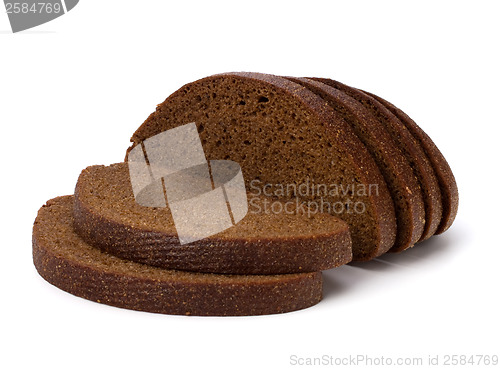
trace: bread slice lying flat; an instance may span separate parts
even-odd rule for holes
[[[159,313],[185,315],[253,315],[282,313],[309,307],[319,302],[322,296],[322,280],[320,272],[264,276],[260,275],[246,276],[193,273],[163,269],[121,259],[103,252],[87,244],[73,231],[73,196],[65,196],[50,200],[39,211],[33,229],[33,258],[35,266],[41,276],[50,283],[63,290],[80,297],[101,303],[124,308]]]
[[[248,195],[248,213],[240,222],[222,232],[198,241],[183,245],[179,243],[172,215],[168,208],[154,208],[141,206],[134,200],[127,163],[121,163],[108,166],[92,166],[82,171],[75,189],[74,224],[76,232],[88,243],[119,257],[159,267],[201,272],[240,274],[275,274],[320,271],[348,263],[352,259],[351,240],[347,223],[326,213],[307,213],[305,208],[296,208],[295,202],[279,203],[272,197]]]
[[[192,122],[196,123],[206,155],[210,159],[232,160],[240,164],[248,188],[278,184],[283,186],[308,184],[310,191],[300,196],[302,200],[314,202],[319,207],[323,200],[323,210],[343,219],[349,226],[353,243],[353,259],[358,260],[367,260],[382,254],[394,245],[396,230],[394,206],[385,181],[371,155],[346,121],[321,98],[304,87],[281,77],[255,73],[230,73],[205,78],[186,85],[167,98],[133,135],[131,149],[146,139],[169,129]],[[315,191],[313,185],[327,186],[329,193]],[[289,194],[285,194],[282,199],[286,201]],[[331,189],[336,186],[337,191]]]

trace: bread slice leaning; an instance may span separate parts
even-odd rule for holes
[[[396,240],[393,249],[402,250],[411,247],[420,239],[425,226],[425,209],[421,189],[412,169],[388,132],[381,126],[372,113],[356,100],[339,90],[321,82],[306,78],[286,77],[289,79],[304,86],[322,98],[340,115],[346,120],[369,151],[385,179],[395,207],[397,226]]]
[[[457,184],[452,171],[446,159],[430,137],[420,128],[416,122],[412,119],[403,111],[386,100],[374,94],[361,90],[359,90],[371,96],[381,103],[397,117],[400,119],[400,120],[418,141],[426,154],[435,172],[441,191],[443,212],[441,222],[434,234],[440,234],[447,230],[454,221],[458,210],[459,196]]]
[[[128,166],[125,162],[108,166],[94,166],[86,168],[80,175],[75,189],[74,222],[75,231],[88,243],[121,258],[159,267],[189,271],[231,274],[276,274],[321,271],[348,263],[352,258],[351,240],[347,223],[327,213],[313,213],[305,207],[297,207],[295,202],[280,203],[272,197],[248,195],[248,213],[239,223],[221,232],[203,239],[186,244],[180,244],[172,215],[168,207],[154,208],[141,206],[135,201],[129,177]]]
[[[184,315],[221,316],[256,315],[282,313],[307,308],[319,302],[322,296],[322,279],[321,272],[279,275],[266,275],[246,276],[193,273],[163,269],[124,260],[103,252],[87,244],[73,231],[73,196],[63,196],[48,201],[39,211],[33,227],[33,258],[36,269],[43,278],[55,286],[74,295],[97,302],[123,308],[158,313]]]
[[[192,122],[196,123],[206,155],[209,160],[232,160],[240,164],[247,188],[286,188],[304,186],[307,190],[297,194],[288,192],[280,195],[280,199],[285,201],[296,196],[347,222],[351,232],[354,260],[367,260],[382,254],[394,245],[396,230],[394,206],[385,182],[376,164],[363,144],[343,118],[338,114],[321,98],[304,87],[281,77],[255,73],[229,73],[209,77],[187,84],[167,98],[134,133],[130,150],[148,138],[167,130]]]
[[[323,83],[324,83],[345,93],[359,102],[367,109],[371,111],[373,115],[385,130],[389,133],[395,144],[407,160],[414,172],[422,191],[422,194],[425,207],[425,226],[420,241],[430,238],[436,231],[441,221],[442,213],[442,204],[441,193],[437,179],[431,164],[422,148],[416,139],[401,121],[381,103],[371,96],[361,91],[336,81],[324,78],[312,78]]]

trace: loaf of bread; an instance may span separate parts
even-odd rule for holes
[[[368,260],[387,251],[401,251],[447,229],[455,217],[458,204],[458,192],[453,175],[445,159],[427,135],[403,112],[380,98],[329,79],[282,77],[251,73],[228,73],[205,78],[186,85],[167,98],[133,135],[130,150],[148,138],[189,121],[196,121],[207,152],[212,157],[234,160],[241,164],[248,185],[253,181],[285,184],[306,182],[336,184],[345,189],[350,183],[375,186],[379,191],[376,197],[357,198],[350,193],[333,198],[311,194],[301,197],[317,203],[321,199],[331,203],[346,202],[347,198],[366,205],[363,215],[346,212],[333,212],[350,225],[354,260]],[[370,179],[364,182],[359,180],[359,174],[346,175],[345,164],[363,169]],[[345,147],[351,145],[354,162],[346,163]],[[333,130],[324,130],[325,124],[315,122],[319,111],[319,118]],[[378,214],[386,220],[380,229]],[[286,103],[291,97],[294,103]]]
[[[378,96],[329,79],[284,77],[255,73],[227,73],[207,77],[183,86],[164,101],[133,134],[124,163],[89,167],[82,172],[73,195],[50,200],[40,209],[33,228],[33,260],[39,274],[50,283],[77,296],[118,307],[159,313],[194,315],[251,315],[281,313],[309,307],[320,301],[322,289],[321,270],[340,266],[352,260],[367,261],[389,251],[399,252],[448,229],[455,219],[458,208],[458,188],[450,166],[435,144],[416,123],[398,108]],[[220,160],[233,161],[241,167],[241,187],[247,191],[249,211],[230,227],[189,243],[183,243],[170,205],[165,177],[161,177],[162,188],[156,186],[166,206],[138,202],[129,170],[134,153],[144,152],[143,165],[152,173],[154,169],[146,154],[148,142],[164,132],[190,123],[192,131],[210,162]],[[279,204],[280,211],[263,211],[267,203]],[[220,203],[232,207],[226,191]],[[188,177],[185,185],[197,184],[198,178]],[[210,173],[213,190],[215,181]]]

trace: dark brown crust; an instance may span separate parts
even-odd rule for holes
[[[306,308],[320,302],[322,294],[322,281],[320,272],[269,276],[236,276],[182,272],[157,268],[123,260],[102,252],[88,245],[75,234],[71,226],[72,222],[73,196],[65,196],[50,200],[39,211],[33,227],[33,260],[36,268],[41,276],[50,283],[67,292],[86,299],[123,308],[165,314],[211,316],[231,316],[256,315],[282,313]]]
[[[161,125],[157,119],[157,114],[161,114],[162,108],[172,99],[183,95],[193,84],[225,78],[232,78],[262,83],[269,85],[285,94],[290,95],[303,105],[303,109],[324,122],[339,145],[350,158],[354,164],[358,175],[364,184],[377,184],[379,189],[379,195],[369,197],[370,205],[374,213],[374,221],[377,226],[377,233],[370,244],[370,252],[363,255],[354,254],[354,260],[368,260],[384,253],[390,249],[394,244],[396,229],[396,224],[393,205],[384,180],[381,175],[377,166],[364,146],[348,125],[320,98],[305,88],[284,78],[270,75],[255,73],[228,73],[204,78],[182,87],[158,106],[156,112],[152,113],[149,117],[137,130],[131,138],[132,146],[128,149],[127,153],[137,144],[152,135],[150,131],[159,130],[155,133],[161,132]]]
[[[444,232],[451,226],[455,219],[458,210],[459,200],[459,195],[456,181],[450,166],[441,152],[428,135],[405,113],[391,103],[374,94],[363,91],[380,102],[390,110],[407,128],[418,141],[422,147],[433,167],[441,190],[443,212],[442,219],[435,233],[440,234]]]
[[[425,213],[423,199],[420,187],[411,167],[388,133],[365,107],[357,101],[341,91],[324,83],[306,78],[286,77],[289,79],[306,87],[323,98],[334,108],[339,107],[352,117],[353,129],[357,130],[359,137],[371,153],[386,181],[396,207],[397,230],[396,241],[392,250],[401,251],[413,246],[421,237],[425,224]],[[404,204],[404,208],[398,210],[398,204]],[[366,140],[363,136],[367,136]]]
[[[442,217],[442,202],[440,188],[433,169],[427,157],[422,148],[415,138],[401,121],[382,104],[374,98],[356,89],[334,80],[323,78],[311,78],[313,79],[322,82],[343,92],[360,102],[366,107],[372,111],[374,115],[378,120],[387,130],[400,150],[404,155],[413,169],[419,181],[422,191],[425,208],[426,221],[423,233],[419,241],[425,240],[429,238],[436,232]]]
[[[238,274],[279,274],[309,272],[325,270],[348,263],[352,259],[351,240],[348,225],[339,219],[335,220],[337,226],[328,233],[315,235],[311,237],[277,238],[266,237],[265,230],[261,230],[259,238],[254,240],[247,240],[237,233],[230,239],[216,235],[181,246],[173,228],[170,234],[152,229],[146,225],[142,227],[131,223],[126,219],[112,220],[104,212],[89,201],[95,180],[93,176],[100,176],[107,179],[110,188],[123,191],[133,201],[133,195],[129,186],[114,181],[117,176],[115,170],[123,172],[128,170],[125,162],[110,167],[96,166],[85,169],[80,176],[75,191],[74,214],[74,227],[77,234],[86,242],[118,257],[162,268],[209,273]],[[318,221],[334,221],[331,215],[320,213]],[[107,200],[101,191],[99,205]],[[273,214],[276,218],[280,216],[290,217],[284,214]],[[237,224],[232,231],[238,228]]]

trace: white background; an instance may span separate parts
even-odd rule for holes
[[[500,354],[498,202],[499,64],[500,8],[497,1],[310,1],[195,2],[85,0],[60,19],[18,34],[11,34],[6,13],[0,12],[1,236],[1,287],[0,366],[4,368],[197,368],[294,368],[292,357],[368,355],[374,358],[420,357],[452,355]],[[228,318],[179,317],[123,310],[80,299],[55,288],[39,277],[31,261],[31,228],[38,208],[50,198],[72,193],[79,172],[87,166],[122,161],[131,134],[168,95],[184,84],[211,74],[229,71],[250,71],[299,76],[324,76],[371,91],[395,103],[413,117],[438,145],[454,170],[461,194],[459,214],[453,227],[446,233],[399,255],[387,255],[368,263],[342,267],[325,273],[325,298],[319,305],[302,311],[275,316]]]

